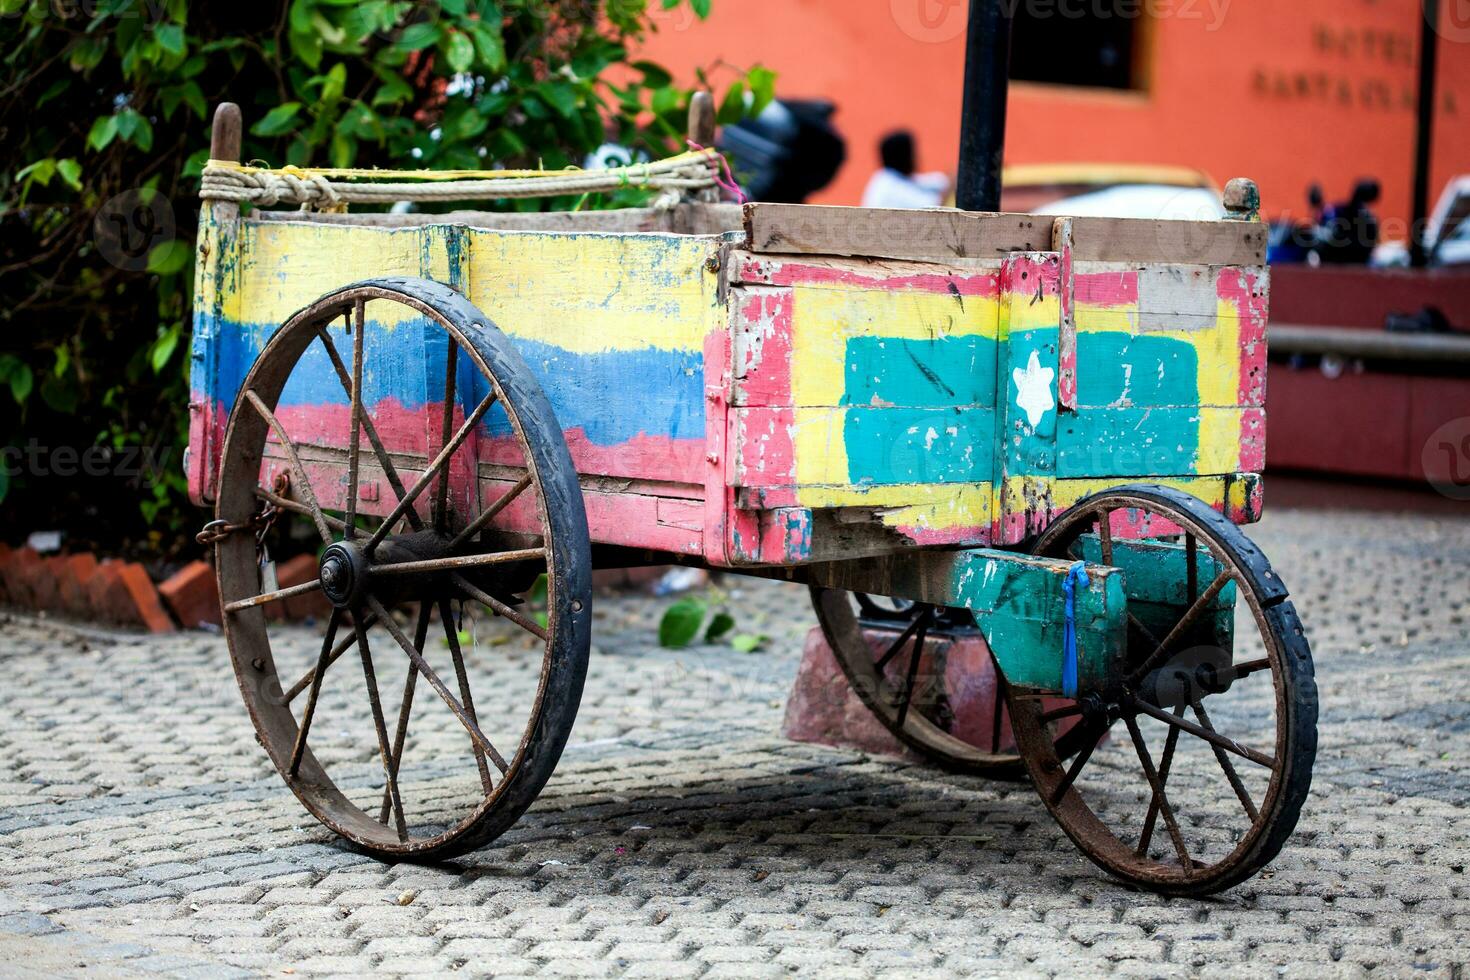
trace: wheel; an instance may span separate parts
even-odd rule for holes
[[[1107,490],[1066,511],[1036,542],[1034,553],[1053,558],[1081,558],[1123,568],[1130,597],[1126,673],[1114,691],[1048,706],[1030,692],[1010,691],[1012,724],[1028,771],[1050,813],[1088,858],[1125,882],[1167,894],[1202,896],[1237,885],[1274,858],[1292,832],[1309,788],[1316,747],[1317,698],[1310,649],[1288,593],[1265,558],[1239,528],[1195,498],[1165,487],[1138,485]],[[1053,749],[1052,732],[1062,719],[1079,719],[1077,731],[1085,735],[1083,749],[1068,764]]]
[[[445,286],[417,278],[362,281],[326,295],[277,329],[246,377],[229,422],[221,464],[215,521],[201,538],[214,541],[224,625],[237,680],[259,740],[290,789],[319,822],[381,859],[442,860],[472,849],[500,835],[529,805],[552,773],[573,724],[586,671],[591,625],[590,543],[577,477],[551,406],[509,340],[473,305]],[[289,545],[292,531],[303,531],[319,554],[314,578],[277,589],[263,547]],[[318,637],[276,623],[280,603],[319,602],[324,621]],[[391,728],[379,682],[404,677]],[[544,621],[524,598],[545,578]],[[497,695],[495,710],[477,715],[475,689]],[[509,691],[522,703],[517,711],[501,710]],[[433,691],[414,705],[420,679]],[[480,506],[481,486],[492,486],[493,500]],[[424,409],[408,404],[421,389]]]
[[[952,771],[1000,779],[1024,779],[1024,765],[1016,751],[1006,713],[1003,682],[992,661],[989,648],[968,611],[813,586],[812,601],[825,638],[854,693],[898,740],[935,764]],[[1060,751],[1064,758],[1076,750],[1068,723],[1059,727]]]

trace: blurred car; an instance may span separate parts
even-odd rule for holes
[[[1449,182],[1432,212],[1427,224],[1428,258],[1430,267],[1462,266],[1470,265],[1470,175],[1460,175]],[[1395,267],[1409,266],[1410,260],[1407,242],[1387,242],[1375,249],[1372,262],[1374,266]]]
[[[1205,173],[1184,167],[1123,164],[1030,164],[1005,167],[1002,177],[1001,211],[1082,216],[1200,220],[1217,220],[1225,216],[1220,191]]]

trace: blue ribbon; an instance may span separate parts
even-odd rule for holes
[[[1079,663],[1076,632],[1075,595],[1078,586],[1088,587],[1089,580],[1086,570],[1086,562],[1079,560],[1070,567],[1062,585],[1065,613],[1064,650],[1064,659],[1062,677],[1063,694],[1069,698],[1076,698],[1078,693],[1078,683]]]

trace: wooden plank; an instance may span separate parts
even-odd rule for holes
[[[903,210],[779,204],[749,204],[745,206],[745,228],[749,250],[760,253],[869,257],[942,262],[949,265],[963,266],[990,263],[1013,252],[1049,248],[1053,220],[1048,217],[967,212],[950,209]]]
[[[1143,262],[1167,262],[1222,266],[1265,266],[1268,230],[1264,223],[1223,221],[1190,221],[1085,217],[1071,218],[1072,252],[1074,261]]]
[[[286,222],[371,228],[393,228],[448,224],[488,230],[511,231],[546,231],[574,233],[667,233],[709,236],[742,231],[743,213],[739,205],[718,203],[682,203],[671,210],[636,208],[599,211],[514,213],[461,210],[445,213],[345,213],[256,210],[250,217],[251,222],[274,223]]]

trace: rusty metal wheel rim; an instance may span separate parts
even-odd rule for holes
[[[1165,719],[1156,705],[1139,696],[1133,686],[1157,672],[1146,667],[1155,659],[1157,668],[1173,659],[1158,652],[1179,631],[1181,643],[1190,626],[1178,627],[1132,667],[1128,680],[1115,695],[1118,704],[1098,710],[1095,702],[1076,702],[1080,715],[1102,729],[1068,766],[1051,751],[1047,732],[1056,712],[1042,712],[1037,701],[1013,694],[1012,717],[1027,767],[1046,807],[1087,858],[1127,882],[1172,894],[1208,894],[1240,883],[1277,854],[1294,826],[1308,789],[1315,748],[1315,690],[1308,647],[1295,612],[1265,558],[1236,527],[1192,498],[1165,488],[1147,487],[1104,491],[1067,512],[1037,542],[1034,553],[1051,557],[1076,557],[1074,546],[1086,534],[1095,533],[1110,561],[1111,516],[1126,510],[1166,521],[1183,531],[1190,569],[1197,569],[1201,543],[1244,600],[1265,652],[1264,661],[1232,662],[1230,672],[1249,667],[1225,689],[1270,672],[1275,734],[1268,781],[1263,794],[1244,792],[1239,769],[1231,776],[1235,752]],[[1169,768],[1185,735],[1203,740],[1220,766],[1222,789],[1234,794],[1250,823],[1231,849],[1207,862],[1197,861],[1179,825],[1179,806],[1168,797]],[[1119,749],[1134,754],[1149,800],[1138,838],[1131,842],[1118,834],[1121,824],[1095,812],[1092,803],[1109,802],[1107,793],[1085,793],[1079,781],[1098,741],[1121,728]],[[1165,752],[1151,752],[1136,719],[1146,716],[1166,726]],[[1207,693],[1190,702],[1198,720],[1190,724],[1217,737],[1226,734],[1212,726]],[[1161,838],[1170,842],[1176,855],[1173,861],[1152,859],[1148,851]],[[1190,574],[1191,611],[1217,583],[1201,588],[1196,571]],[[1235,744],[1264,758],[1255,747]]]
[[[264,614],[254,539],[248,534],[218,539],[216,559],[231,659],[258,738],[291,791],[320,822],[381,858],[444,858],[471,848],[502,832],[536,796],[565,744],[585,673],[591,600],[586,522],[566,446],[543,394],[507,341],[481,313],[447,288],[425,280],[395,279],[355,284],[331,294],[295,314],[268,342],[247,376],[229,423],[221,464],[216,519],[247,526],[261,497],[257,483],[270,434],[286,457],[296,499],[266,501],[308,516],[327,547],[315,585],[334,603],[317,665],[288,690],[280,682]],[[404,306],[447,337],[441,442],[411,482],[398,477],[361,397],[368,302]],[[506,758],[484,734],[475,712],[450,603],[466,597],[485,603],[542,643],[534,698],[513,754]],[[484,795],[461,816],[418,836],[409,832],[398,788],[415,687],[423,680],[463,726]],[[362,658],[384,784],[382,815],[378,818],[346,796],[313,751],[307,733],[322,672],[355,647]],[[275,417],[281,394],[306,351],[317,342],[327,349],[351,406],[346,512],[320,506],[296,445]],[[448,496],[455,454],[498,405],[521,453],[524,475],[472,519],[466,514],[451,526]],[[545,566],[548,616],[544,627],[478,588],[469,578],[488,566],[514,562]],[[528,488],[539,519],[539,548],[473,551],[494,527],[494,519]],[[409,669],[393,742],[389,742],[367,633],[378,626],[379,651],[397,644]],[[377,530],[357,532],[358,474],[365,438],[398,500]],[[391,533],[394,524],[422,525],[413,499],[429,499],[429,531],[444,550],[423,560],[394,546],[404,536]],[[436,599],[418,598],[418,621],[411,641],[378,595],[437,589]],[[458,360],[465,357],[488,391],[474,411],[455,421]],[[426,633],[437,610],[455,668],[448,683],[427,664]],[[349,369],[332,345],[328,327],[344,315],[355,325]],[[359,595],[342,581],[366,552],[370,591]],[[311,690],[299,721],[291,706],[307,687]],[[334,637],[350,618],[352,635],[344,648]],[[479,462],[468,493],[479,495]],[[373,562],[382,553],[396,553],[396,560]],[[277,591],[277,598],[311,589]]]

